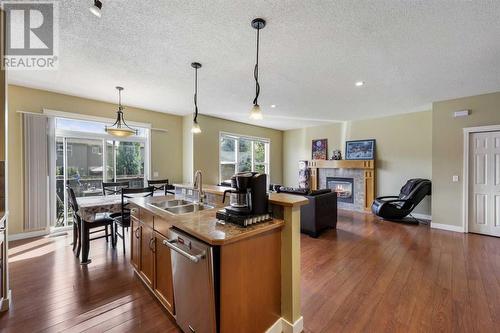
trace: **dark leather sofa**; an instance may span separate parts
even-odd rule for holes
[[[315,238],[319,236],[323,230],[331,228],[335,229],[337,224],[337,193],[330,190],[324,190],[312,191],[283,188],[278,192],[302,195],[309,200],[308,204],[301,207],[301,232]]]

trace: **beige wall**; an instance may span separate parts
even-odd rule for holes
[[[9,98],[9,141],[11,149],[9,149],[9,203],[10,213],[9,228],[10,234],[23,232],[23,163],[22,148],[23,136],[21,116],[17,111],[42,112],[43,108],[100,117],[115,118],[116,104],[98,101],[17,86],[9,86],[8,90]],[[135,108],[127,107],[125,111],[126,120],[150,123],[156,128],[168,129],[168,133],[152,131],[151,146],[151,172],[159,172],[159,177],[168,178],[172,181],[180,181],[182,177],[182,117]]]
[[[346,140],[371,139],[376,139],[376,153],[377,179],[376,184],[377,196],[388,195],[397,195],[403,184],[410,178],[423,178],[432,179],[432,111],[427,111],[387,117],[350,122],[346,122]],[[426,197],[414,212],[431,216],[431,197]]]
[[[283,133],[282,131],[235,122],[208,116],[201,115],[197,118],[203,133],[193,135],[193,170],[202,170],[204,179],[203,182],[207,184],[217,184],[219,181],[219,132],[226,132],[271,139],[270,164],[271,183],[281,183],[283,166],[282,161],[282,150]],[[186,121],[184,131],[190,131],[191,124]],[[186,179],[193,179],[188,175],[184,175]]]
[[[433,222],[443,224],[462,227],[463,187],[462,177],[463,173],[463,128],[500,124],[500,92],[433,103],[433,146],[432,151],[433,161],[432,165],[433,171],[433,195],[432,199],[433,209]],[[470,108],[472,114],[468,117],[453,118],[453,112]],[[461,182],[452,182],[452,175],[459,175]]]
[[[301,159],[311,159],[311,139],[328,138],[329,157],[333,149],[340,149],[344,155],[346,140],[369,139],[376,139],[377,159],[377,196],[398,194],[400,189],[407,179],[414,178],[432,178],[432,116],[431,111],[426,111],[395,116],[348,122],[308,128],[298,130],[286,131],[284,135],[284,149],[285,185],[292,186],[297,186],[297,162]],[[430,198],[426,198],[414,212],[423,214],[431,215]]]
[[[343,123],[333,123],[328,125],[319,126],[285,131],[283,138],[283,154],[284,172],[283,185],[297,187],[298,185],[298,161],[311,159],[311,147],[313,139],[328,139],[328,155],[330,158],[332,150],[337,149],[341,149],[343,152],[343,142],[340,141],[343,136],[344,127]]]

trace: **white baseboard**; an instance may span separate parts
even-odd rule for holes
[[[7,295],[6,297],[0,299],[0,312],[3,312],[8,310],[10,306],[10,301],[12,298],[11,294],[11,290],[8,290]]]
[[[37,231],[27,232],[9,235],[8,236],[8,241],[13,241],[18,240],[31,238],[48,235],[49,234],[49,230],[39,230]]]
[[[266,332],[267,333],[301,333],[303,330],[303,317],[301,317],[293,324],[289,323],[288,321],[283,318],[281,318],[274,323]]]
[[[292,324],[287,321],[284,319],[282,319],[283,327],[283,333],[301,333],[303,330],[303,317],[301,316],[296,322]]]
[[[282,322],[282,318],[280,318],[265,332],[268,333],[282,333],[283,331],[282,326],[283,328]]]
[[[456,226],[452,225],[435,223],[431,222],[431,228],[438,229],[455,232],[464,233],[465,231],[463,227],[461,226]]]
[[[431,221],[432,220],[432,216],[430,215],[415,213],[411,213],[412,216],[418,219],[427,220]]]

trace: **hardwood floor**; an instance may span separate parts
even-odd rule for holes
[[[500,332],[500,239],[472,234],[467,235],[431,229],[425,226],[412,226],[379,221],[370,215],[340,211],[337,231],[330,230],[317,239],[302,236],[302,309],[306,333],[336,332]],[[81,267],[71,251],[71,238],[63,236],[11,243],[10,257],[11,285],[14,300],[10,312],[0,315],[0,332],[180,332],[165,312],[133,274],[127,259],[123,255],[120,247],[115,251],[107,247],[104,239],[91,243],[92,264]]]
[[[335,332],[500,332],[500,238],[470,234],[463,234],[432,229],[422,225],[414,226],[379,221],[371,215],[339,211],[339,222],[337,231],[330,230],[317,239],[302,236],[302,308],[306,333]]]
[[[108,247],[104,239],[91,242],[90,256],[93,262],[86,266],[81,266],[71,251],[71,236],[49,238],[40,238],[30,242],[20,241],[10,243],[10,278],[13,301],[9,312],[0,315],[0,332],[105,332],[181,332],[158,303],[134,275],[129,264],[128,251],[126,259],[119,243],[116,251]]]

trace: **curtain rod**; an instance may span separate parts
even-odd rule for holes
[[[16,113],[25,114],[33,115],[37,116],[50,117],[52,116],[42,113],[33,112],[23,111],[18,111],[20,110],[16,111]]]
[[[33,115],[37,116],[48,117],[58,117],[54,115],[48,115],[43,113],[31,112],[27,111],[23,111],[18,110],[16,113]],[[160,128],[149,128],[153,131],[164,132],[166,133],[170,131],[169,130]]]
[[[152,131],[164,132],[166,133],[170,131],[166,129],[156,128],[151,128]]]

